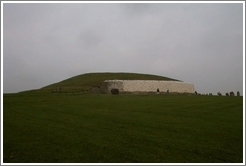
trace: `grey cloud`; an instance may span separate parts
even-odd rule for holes
[[[132,17],[133,16],[143,16],[143,14],[147,14],[150,8],[151,8],[151,4],[147,3],[127,3],[129,4],[124,4],[120,5],[120,6],[126,14]]]
[[[89,29],[86,30],[80,33],[79,37],[78,38],[79,42],[81,42],[84,46],[85,47],[94,47],[98,46],[103,39],[103,32],[97,32],[97,30]]]

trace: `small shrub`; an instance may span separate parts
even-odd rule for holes
[[[237,92],[237,96],[240,96],[240,92],[238,90]]]
[[[230,93],[230,96],[234,96],[234,92],[232,90]]]
[[[229,96],[229,93],[226,93],[226,96]]]
[[[111,89],[111,94],[114,95],[118,95],[119,94],[119,90],[117,89]]]

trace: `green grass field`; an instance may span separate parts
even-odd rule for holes
[[[144,95],[135,95],[125,94],[116,96],[107,94],[76,94],[24,93],[17,94],[4,94],[3,101],[3,162],[18,163],[51,163],[55,162],[60,163],[209,163],[222,163],[220,162],[238,163],[243,162],[243,97],[207,96],[183,95],[158,95],[154,94]]]

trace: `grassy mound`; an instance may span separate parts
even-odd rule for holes
[[[158,80],[175,81],[179,81],[174,79],[166,77],[154,75],[147,74],[129,73],[86,73],[88,74],[84,74],[73,77],[54,84],[49,85],[40,89],[41,90],[54,90],[67,91],[71,92],[72,91],[89,91],[94,88],[92,87],[97,87],[101,86],[102,82],[105,80],[111,80],[115,79],[124,80]]]

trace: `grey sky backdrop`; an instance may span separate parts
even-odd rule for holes
[[[40,4],[13,4],[3,3],[3,93],[16,92],[39,88],[80,74],[94,72],[124,72],[145,73],[166,76],[194,84],[196,90],[200,93],[211,93],[215,94],[220,91],[223,95],[231,91],[243,93],[243,3],[237,3],[181,3],[157,3],[126,4],[118,3],[99,3],[90,4],[86,3]]]

